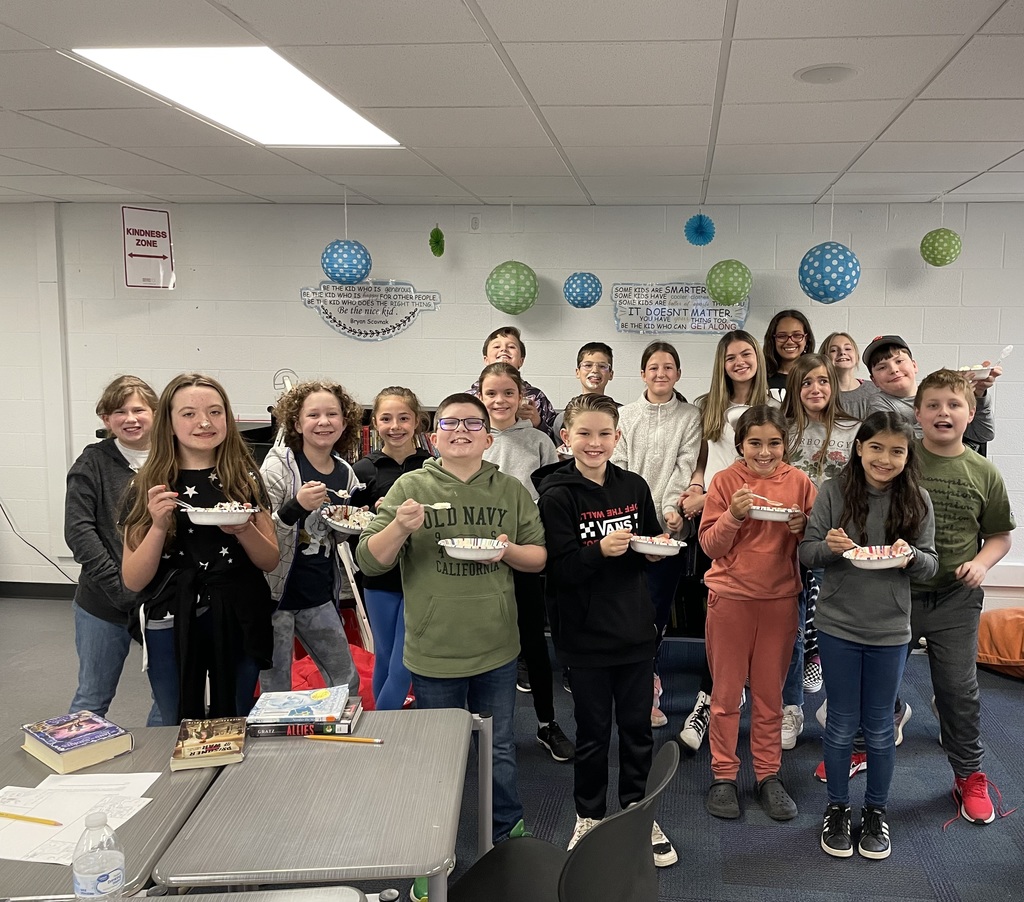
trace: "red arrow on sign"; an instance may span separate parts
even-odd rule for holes
[[[138,257],[159,259],[166,260],[168,255],[155,255],[143,254],[129,253],[128,257]]]

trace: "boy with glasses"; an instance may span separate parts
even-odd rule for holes
[[[607,385],[614,377],[612,348],[604,343],[595,341],[584,344],[578,351],[575,375],[581,386],[583,395],[607,395]],[[564,424],[564,410],[557,413],[554,422],[554,435],[559,436]],[[616,402],[617,408],[622,406]]]

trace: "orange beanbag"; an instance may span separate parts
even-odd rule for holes
[[[1024,679],[1024,608],[1005,608],[985,611],[981,614],[978,641],[978,663],[986,667],[1008,675]]]

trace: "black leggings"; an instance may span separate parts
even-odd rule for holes
[[[548,723],[555,719],[553,699],[552,670],[544,628],[544,608],[543,583],[541,575],[513,570],[521,653],[528,671],[534,707],[539,723]]]

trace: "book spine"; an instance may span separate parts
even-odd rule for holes
[[[351,732],[351,723],[306,723],[302,724],[284,723],[248,724],[247,735],[251,737],[324,735],[345,734]]]

